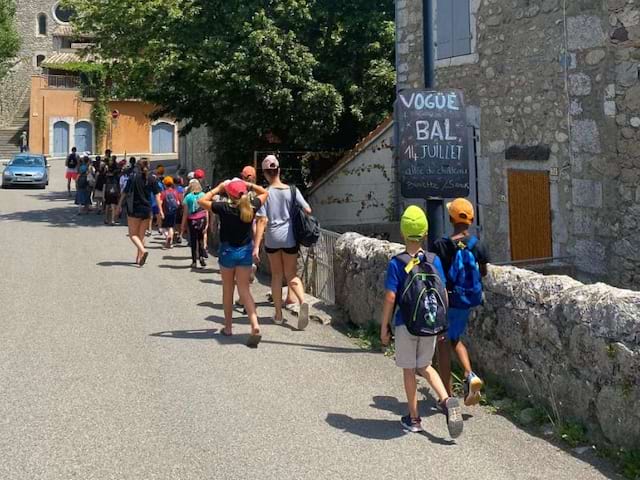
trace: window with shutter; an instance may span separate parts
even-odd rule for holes
[[[437,4],[437,58],[438,60],[471,54],[470,0],[440,0]]]
[[[46,14],[42,13],[40,13],[37,18],[38,26],[38,34],[42,36],[48,35],[47,34],[47,18]]]

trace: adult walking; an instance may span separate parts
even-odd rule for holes
[[[125,189],[121,189],[119,183],[117,166],[114,162],[110,161],[109,165],[106,169],[104,192],[104,223],[107,225],[115,225],[116,221],[116,212],[121,193]]]
[[[281,181],[279,160],[273,155],[269,155],[264,160],[262,164],[263,173],[270,185],[268,190],[269,194],[268,199],[261,209],[257,213],[258,221],[253,256],[258,262],[260,244],[264,238],[271,269],[271,282],[272,296],[275,308],[274,324],[282,324],[284,320],[282,309],[282,289],[283,279],[286,279],[288,287],[295,297],[300,306],[298,318],[298,329],[303,330],[309,324],[309,307],[304,298],[304,290],[302,282],[297,273],[297,261],[299,250],[299,246],[296,241],[290,215],[291,209],[295,201],[306,213],[311,214],[311,208],[297,189],[294,199],[291,187]]]
[[[67,181],[68,196],[71,197],[71,182],[72,180],[76,181],[78,176],[78,169],[79,159],[76,147],[73,147],[70,154],[68,156],[65,163],[66,170],[65,171],[65,177]]]
[[[21,153],[29,151],[28,150],[28,136],[26,131],[21,132],[20,141],[20,151]]]
[[[127,206],[128,226],[130,239],[137,248],[136,263],[141,267],[144,265],[148,257],[148,253],[145,247],[145,232],[152,214],[151,197],[155,198],[157,203],[161,205],[160,191],[154,177],[149,174],[149,164],[147,160],[140,162],[139,168],[131,175],[124,191],[122,192],[117,209],[117,216],[119,216],[125,201]]]
[[[253,259],[253,233],[252,226],[257,210],[263,206],[268,197],[268,192],[263,188],[252,183],[237,179],[229,182],[222,183],[199,199],[198,203],[218,216],[220,220],[220,240],[219,261],[223,286],[224,324],[223,334],[228,336],[232,335],[233,302],[235,287],[237,285],[241,300],[246,310],[251,326],[251,335],[249,339],[248,346],[256,348],[261,339],[260,329],[258,321],[255,303],[250,288]],[[213,202],[214,197],[224,192],[230,200]],[[255,195],[249,193],[254,191]]]
[[[189,183],[188,192],[183,201],[183,217],[181,227],[181,232],[185,237],[188,231],[192,257],[191,269],[196,268],[199,259],[201,267],[206,267],[205,252],[206,246],[204,240],[204,234],[208,227],[208,213],[198,202],[204,195],[200,182],[193,178]]]

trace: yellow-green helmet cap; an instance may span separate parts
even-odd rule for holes
[[[401,232],[404,238],[408,240],[420,241],[427,235],[429,224],[425,212],[418,206],[413,205],[408,207],[402,215],[400,229],[401,227]]]

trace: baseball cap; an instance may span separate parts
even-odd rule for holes
[[[189,172],[187,176],[189,180],[193,180],[194,178],[194,174],[195,176],[194,172]]]
[[[401,227],[401,232],[404,238],[408,240],[420,241],[428,234],[428,221],[425,212],[418,206],[413,205],[408,207],[402,215],[400,229]]]
[[[241,180],[236,180],[234,179],[225,186],[225,190],[227,194],[231,197],[236,199],[241,197],[243,194],[247,193],[247,187],[245,182]]]
[[[194,172],[194,178],[199,179],[203,179],[205,178],[205,174],[204,170],[200,169],[196,169]]]
[[[245,178],[251,177],[255,179],[256,177],[256,171],[254,167],[250,166],[245,166],[242,171],[241,174],[242,177]]]
[[[262,169],[265,170],[274,170],[279,168],[280,167],[279,162],[276,156],[274,155],[269,155],[263,160],[262,165]]]
[[[473,205],[466,199],[462,198],[458,198],[453,201],[447,204],[447,208],[450,216],[454,224],[461,224],[472,225],[474,218],[474,210]]]
[[[163,180],[163,184],[166,186],[172,186],[174,183],[174,181],[172,177],[170,176],[165,176]]]

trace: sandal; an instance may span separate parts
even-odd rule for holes
[[[146,263],[149,253],[145,251],[145,252],[142,256],[140,260],[139,265],[141,268]]]
[[[258,348],[258,346],[260,342],[262,337],[260,333],[256,333],[258,334],[251,334],[246,345],[250,348]]]

